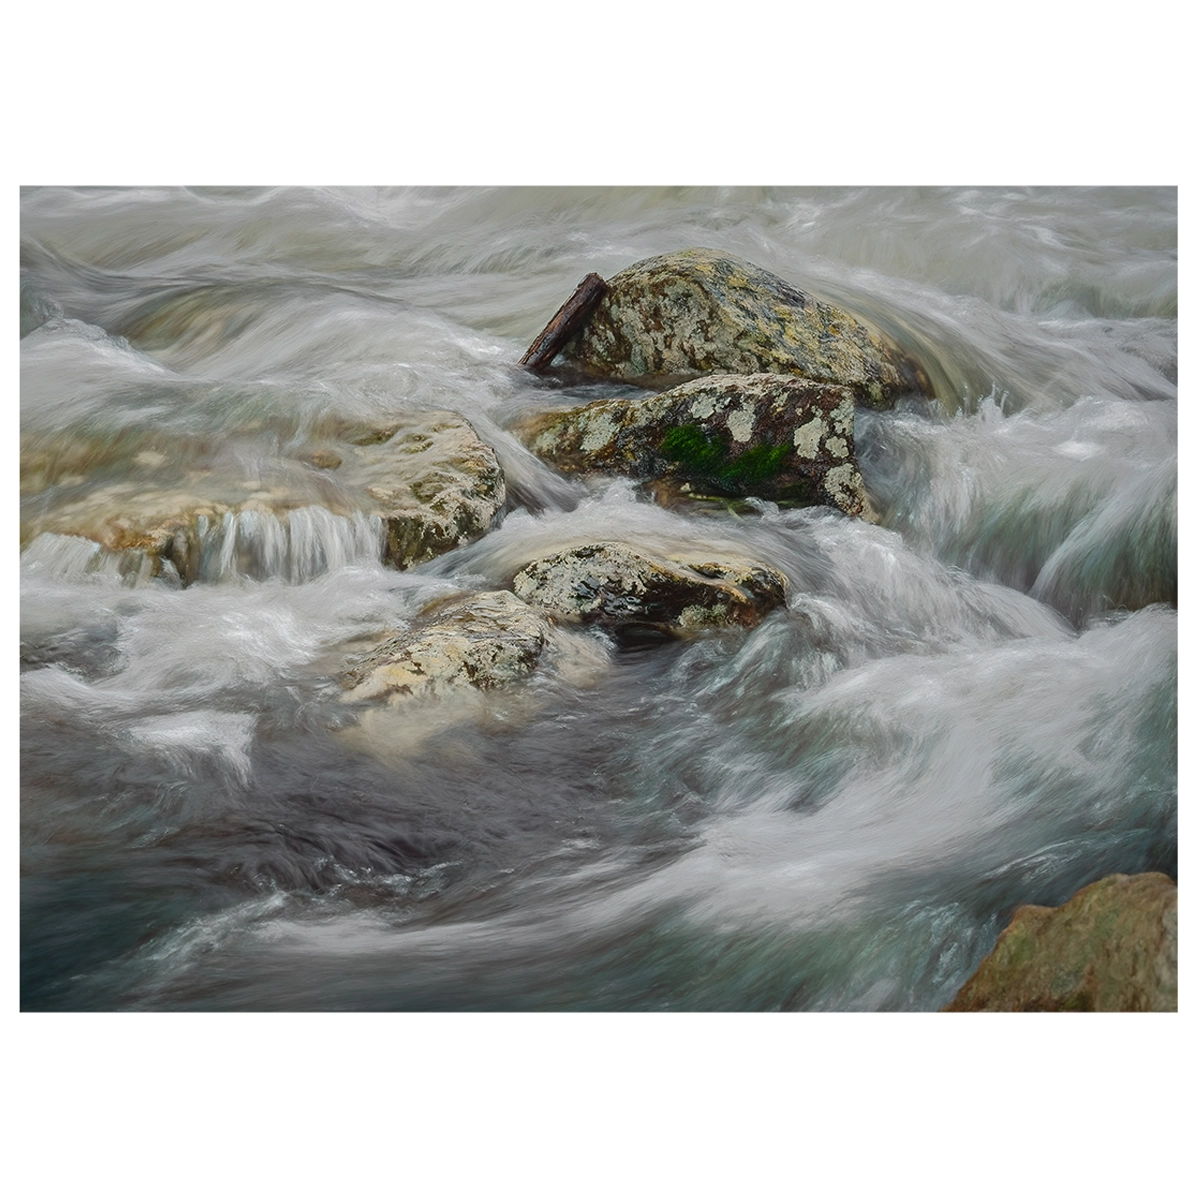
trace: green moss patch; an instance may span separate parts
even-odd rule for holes
[[[730,494],[745,494],[762,482],[776,478],[784,470],[791,448],[785,444],[760,443],[737,455],[732,455],[727,440],[694,424],[687,424],[671,428],[661,440],[659,450],[666,460],[677,467],[691,480]]]

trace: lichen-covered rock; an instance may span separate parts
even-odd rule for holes
[[[687,484],[692,491],[725,496],[749,496],[806,504],[830,504],[848,513],[876,520],[854,457],[854,395],[849,389],[778,374],[711,375],[649,397],[600,401],[563,411],[541,413],[520,423],[515,431],[535,453],[567,472],[614,472],[645,481],[663,479]]]
[[[720,560],[652,555],[623,542],[599,542],[576,546],[526,565],[515,577],[512,590],[524,601],[547,610],[559,619],[599,625],[612,630],[640,629],[680,636],[721,625],[755,626],[770,610],[784,603],[786,579],[769,566],[748,559],[724,558]]]
[[[562,360],[594,377],[626,380],[654,386],[716,373],[784,373],[851,388],[862,403],[877,408],[889,407],[901,393],[930,391],[927,377],[897,346],[850,315],[807,294],[753,264],[715,250],[691,249],[639,261],[609,279],[607,292],[583,328],[563,347]]]
[[[1064,905],[1055,909],[1031,905],[1020,908],[992,951],[945,1011],[1177,1011],[1177,885],[1163,874],[1149,873],[1133,876],[1111,875],[1079,891]]]
[[[506,499],[505,480],[495,455],[466,420],[452,412],[411,413],[381,429],[342,424],[334,436],[283,454],[253,433],[231,434],[217,445],[174,444],[160,437],[152,449],[131,441],[123,459],[114,458],[112,447],[100,447],[90,460],[87,445],[22,447],[23,492],[22,544],[46,532],[87,538],[109,552],[140,552],[156,571],[169,562],[185,584],[200,578],[207,548],[218,531],[236,526],[242,542],[251,543],[256,532],[269,541],[303,536],[309,522],[293,521],[294,532],[279,520],[306,511],[342,518],[379,518],[384,561],[403,570],[483,535],[494,523]],[[226,535],[226,553],[238,551]],[[168,487],[160,481],[169,475],[176,481]]]
[[[381,700],[393,707],[415,696],[437,696],[466,687],[487,690],[513,681],[533,671],[545,649],[550,631],[546,616],[505,591],[494,591],[447,603],[434,603],[420,616],[414,629],[388,639],[348,671],[343,680],[346,700]]]

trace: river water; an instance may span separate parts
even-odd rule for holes
[[[48,189],[22,192],[21,971],[24,1009],[931,1010],[950,1002],[1020,903],[1056,904],[1109,872],[1176,871],[1176,197],[1174,189]],[[623,482],[566,480],[528,454],[506,430],[536,408],[614,394],[612,387],[534,379],[513,365],[579,279],[687,245],[728,250],[875,322],[924,362],[937,396],[856,419],[862,474],[884,521],[878,528],[829,510],[666,511]],[[787,574],[790,600],[758,627],[685,642],[617,647],[599,634],[577,637],[575,653],[519,686],[423,708],[408,721],[377,726],[342,702],[337,680],[355,645],[404,625],[433,596],[505,585],[524,562],[577,539],[627,537],[647,546],[749,551]],[[497,450],[509,487],[504,521],[483,539],[405,573],[382,567],[379,523],[329,507],[319,494],[288,517],[208,530],[199,581],[186,589],[82,538],[38,531],[43,514],[96,483],[168,486],[199,460],[257,479],[333,415],[375,421],[423,407],[456,410]]]

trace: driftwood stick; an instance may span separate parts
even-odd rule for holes
[[[540,371],[547,367],[570,338],[585,322],[608,290],[606,282],[598,274],[590,273],[582,280],[571,296],[556,313],[519,362],[531,371]]]

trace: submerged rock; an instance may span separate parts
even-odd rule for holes
[[[397,772],[412,773],[414,757],[433,752],[443,765],[458,757],[464,770],[474,773],[479,770],[478,747],[471,739],[471,730],[484,730],[496,737],[525,727],[552,704],[563,686],[574,691],[592,687],[612,669],[612,646],[589,631],[555,626],[544,612],[520,602],[510,591],[496,591],[432,603],[417,617],[411,630],[391,636],[363,655],[342,675],[343,699],[353,705],[354,720],[340,728],[337,735],[354,750],[371,756]]]
[[[38,293],[28,278],[23,274],[20,281],[20,337],[23,338],[50,320],[62,315],[61,309],[57,304]]]
[[[598,625],[616,631],[644,630],[679,635],[721,625],[755,626],[770,610],[785,602],[786,579],[769,566],[747,559],[712,560],[674,556],[655,556],[622,542],[600,542],[577,546],[528,564],[514,578],[513,591],[523,600],[547,610],[559,619]]]
[[[625,380],[653,386],[715,373],[784,373],[851,388],[862,403],[877,408],[888,408],[901,393],[930,391],[926,375],[896,345],[849,314],[810,295],[749,262],[711,249],[689,249],[640,261],[608,279],[608,289],[584,327],[563,347],[562,360],[594,377]]]
[[[546,617],[508,591],[495,591],[448,603],[436,603],[425,610],[413,630],[391,637],[350,670],[343,679],[347,700],[382,700],[393,706],[413,696],[438,695],[466,687],[486,690],[511,682],[532,671],[545,651],[550,631]]]
[[[877,520],[856,465],[854,438],[854,393],[849,389],[780,374],[713,375],[649,397],[600,401],[568,410],[539,414],[518,425],[515,431],[533,451],[567,472],[601,471],[618,473],[644,481],[661,480],[685,484],[693,491],[724,496],[749,496],[807,504],[830,504],[850,514]]]
[[[483,535],[494,523],[506,499],[504,478],[495,455],[466,420],[452,412],[412,413],[382,429],[343,425],[334,439],[280,455],[273,444],[248,435],[231,435],[216,447],[175,445],[161,439],[157,450],[131,448],[128,461],[107,461],[93,476],[48,474],[45,449],[28,454],[28,474],[40,487],[24,500],[22,544],[46,532],[87,538],[108,552],[140,552],[157,573],[168,562],[185,584],[202,577],[206,554],[221,557],[221,568],[248,568],[256,555],[270,571],[275,560],[329,557],[330,547],[305,543],[321,526],[342,520],[358,544],[369,522],[375,521],[384,561],[403,570]],[[81,464],[87,461],[86,447],[72,450]],[[219,530],[223,545],[211,544]]]
[[[149,298],[115,324],[114,331],[140,349],[176,367],[193,366],[260,321],[277,301],[285,285],[275,284],[242,285],[210,284],[162,293]]]
[[[1020,908],[992,951],[945,1011],[1177,1011],[1177,885],[1162,873],[1109,876],[1079,891],[1064,905],[1055,909],[1031,905]]]

